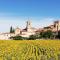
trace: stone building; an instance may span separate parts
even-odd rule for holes
[[[51,31],[56,32],[60,30],[60,21],[54,21],[53,25],[48,26],[43,28],[44,31],[51,30]]]
[[[32,24],[30,20],[26,22],[26,28],[25,29],[21,29],[17,28],[15,30],[15,35],[18,35],[24,37],[29,37],[30,35],[34,35],[36,30],[38,29],[32,27]]]
[[[15,35],[19,35],[21,33],[21,29],[17,27],[15,30]]]
[[[16,27],[18,28],[16,28],[14,33],[8,33],[10,32],[6,33],[0,33],[0,40],[11,40],[9,38],[13,36],[18,36],[16,35],[24,37],[29,37],[31,35],[35,35],[33,34],[40,33],[42,31],[43,32],[44,31],[51,30],[51,31],[55,33],[53,34],[57,34],[57,33],[60,29],[60,21],[54,21],[53,25],[48,26],[41,29],[42,28],[35,29],[37,28],[32,27],[32,22],[30,20],[26,22],[26,27],[23,29]]]

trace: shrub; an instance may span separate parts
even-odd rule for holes
[[[10,39],[17,40],[23,40],[23,37],[19,36],[13,36],[15,37],[10,37]]]

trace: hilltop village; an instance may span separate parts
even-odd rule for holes
[[[10,37],[15,36],[16,36],[29,37],[30,35],[34,35],[41,32],[41,31],[45,31],[50,30],[56,34],[58,30],[59,32],[60,28],[60,21],[54,21],[53,25],[48,26],[41,29],[39,28],[37,29],[33,27],[32,28],[32,24],[30,20],[26,22],[26,27],[24,29],[20,29],[18,26],[15,30],[14,33],[9,33],[11,32],[5,33],[1,33],[0,35],[0,39],[3,40],[10,40]]]

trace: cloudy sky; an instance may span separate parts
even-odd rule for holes
[[[33,27],[37,27],[35,28],[40,27],[38,28],[52,24],[54,20],[55,22],[56,19],[60,19],[60,0],[0,0],[0,32],[9,32],[10,25],[11,27],[12,25],[15,29],[18,25],[18,27],[23,28],[26,26],[26,22],[28,19],[29,17],[29,20],[33,21],[32,22]]]

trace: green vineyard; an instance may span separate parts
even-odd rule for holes
[[[58,40],[33,40],[29,41],[25,40],[19,41],[20,40],[16,41],[12,40],[13,41],[7,41],[3,40],[5,41],[0,41],[0,60],[60,60],[60,41]]]

